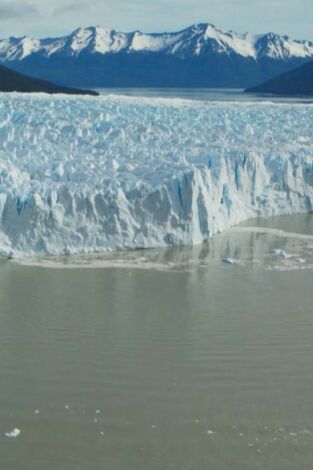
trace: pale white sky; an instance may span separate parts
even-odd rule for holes
[[[0,37],[27,35],[38,37],[45,36],[56,36],[68,33],[80,26],[99,25],[123,31],[132,31],[137,29],[148,32],[176,31],[194,23],[205,22],[212,23],[222,29],[227,30],[231,29],[238,32],[250,31],[256,33],[262,33],[270,31],[289,35],[295,38],[313,40],[313,0],[0,0]]]

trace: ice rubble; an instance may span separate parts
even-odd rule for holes
[[[313,104],[215,103],[175,100],[116,97],[50,97],[43,95],[0,95],[0,249],[1,257],[61,254],[198,243],[250,217],[279,215],[313,211]]]

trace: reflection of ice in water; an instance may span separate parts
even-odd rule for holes
[[[313,235],[291,232],[269,227],[243,225],[233,228],[226,233],[220,235],[206,243],[192,247],[173,247],[161,249],[113,252],[96,255],[83,255],[60,257],[36,258],[13,261],[27,265],[32,265],[50,268],[116,268],[139,269],[180,272],[209,269],[213,267],[225,265],[225,269],[235,269],[242,268],[283,271],[313,268]],[[289,217],[292,222],[295,218]]]

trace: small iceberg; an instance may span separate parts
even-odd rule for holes
[[[274,254],[282,258],[287,259],[297,258],[298,256],[299,255],[291,254],[288,253],[284,250],[280,249],[276,249],[275,251],[274,249]]]
[[[5,436],[9,438],[16,438],[20,435],[21,431],[17,428],[13,429],[12,431],[5,433]]]
[[[231,258],[222,258],[222,262],[226,264],[233,265],[237,264],[237,261],[235,259]]]

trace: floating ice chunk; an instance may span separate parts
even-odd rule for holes
[[[226,264],[233,265],[237,264],[237,261],[235,259],[229,258],[222,258],[222,262]]]
[[[16,428],[14,429],[10,432],[5,433],[5,436],[9,438],[14,438],[18,437],[21,433],[20,429]]]
[[[207,434],[209,435],[213,435],[214,433],[215,432],[211,430],[207,430]]]
[[[274,252],[274,254],[283,258],[287,258],[287,253],[283,250],[279,249],[275,249]]]
[[[307,429],[305,429],[298,432],[301,434],[311,434],[311,431]]]
[[[285,250],[277,249],[273,251],[278,256],[285,259],[299,259],[298,255],[294,254],[287,253]]]
[[[34,414],[38,414],[37,415],[40,413],[40,410],[36,409],[34,412]]]

